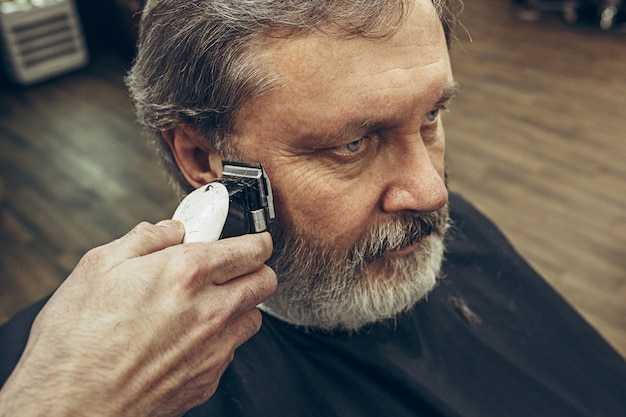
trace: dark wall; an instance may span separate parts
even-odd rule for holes
[[[114,49],[129,56],[134,53],[136,34],[136,28],[138,21],[138,13],[143,5],[143,0],[75,0],[81,19],[88,44],[91,50],[96,52],[100,49]]]

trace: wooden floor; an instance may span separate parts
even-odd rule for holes
[[[453,67],[463,89],[446,116],[450,184],[488,214],[536,269],[622,353],[626,355],[626,109],[626,35],[601,33],[592,28],[569,27],[552,18],[528,24],[515,19],[504,0],[466,0],[465,24],[473,39],[471,44],[464,35],[452,49]],[[0,181],[4,184],[0,204],[2,223],[0,238],[0,323],[25,305],[55,289],[87,249],[118,237],[141,220],[155,221],[170,216],[177,203],[151,151],[139,132],[122,82],[127,60],[100,52],[88,69],[36,87],[0,92]]]

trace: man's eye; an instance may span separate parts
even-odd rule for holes
[[[328,149],[334,156],[341,158],[345,161],[347,159],[362,158],[373,149],[372,136],[364,136],[359,139],[351,142],[350,142]]]
[[[361,148],[363,144],[364,140],[364,138],[362,138],[355,141],[346,144],[341,147],[342,148],[349,153],[354,153],[358,152]]]
[[[423,120],[423,122],[427,123],[431,123],[437,120],[438,117],[441,109],[439,108],[435,108],[428,113],[424,115]]]
[[[364,137],[357,140],[332,148],[333,152],[339,155],[346,156],[351,156],[361,153],[365,148],[365,137]]]

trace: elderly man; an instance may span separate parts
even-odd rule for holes
[[[258,1],[156,0],[145,6],[138,56],[127,80],[142,122],[152,131],[179,186],[186,192],[220,178],[223,159],[263,163],[273,183],[278,218],[272,227],[273,251],[267,234],[240,237],[209,244],[181,244],[180,224],[143,225],[129,235],[88,254],[38,317],[24,355],[0,397],[0,408],[21,415],[36,414],[43,404],[48,415],[78,414],[93,415],[284,416],[548,416],[619,415],[625,410],[626,364],[520,259],[493,226],[461,198],[446,192],[444,159],[445,140],[441,116],[457,90],[447,53],[455,15],[445,0]],[[8,326],[3,335],[21,328],[38,312],[36,307]],[[21,353],[18,346],[6,361],[11,368]],[[27,336],[18,332],[16,347]],[[72,324],[63,324],[64,312]]]

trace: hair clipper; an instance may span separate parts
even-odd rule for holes
[[[266,231],[275,217],[273,197],[270,181],[264,169],[261,164],[238,163],[224,161],[222,177],[189,193],[182,201],[174,213],[173,219],[180,221],[185,225],[185,231],[184,242],[209,242],[224,238]]]

